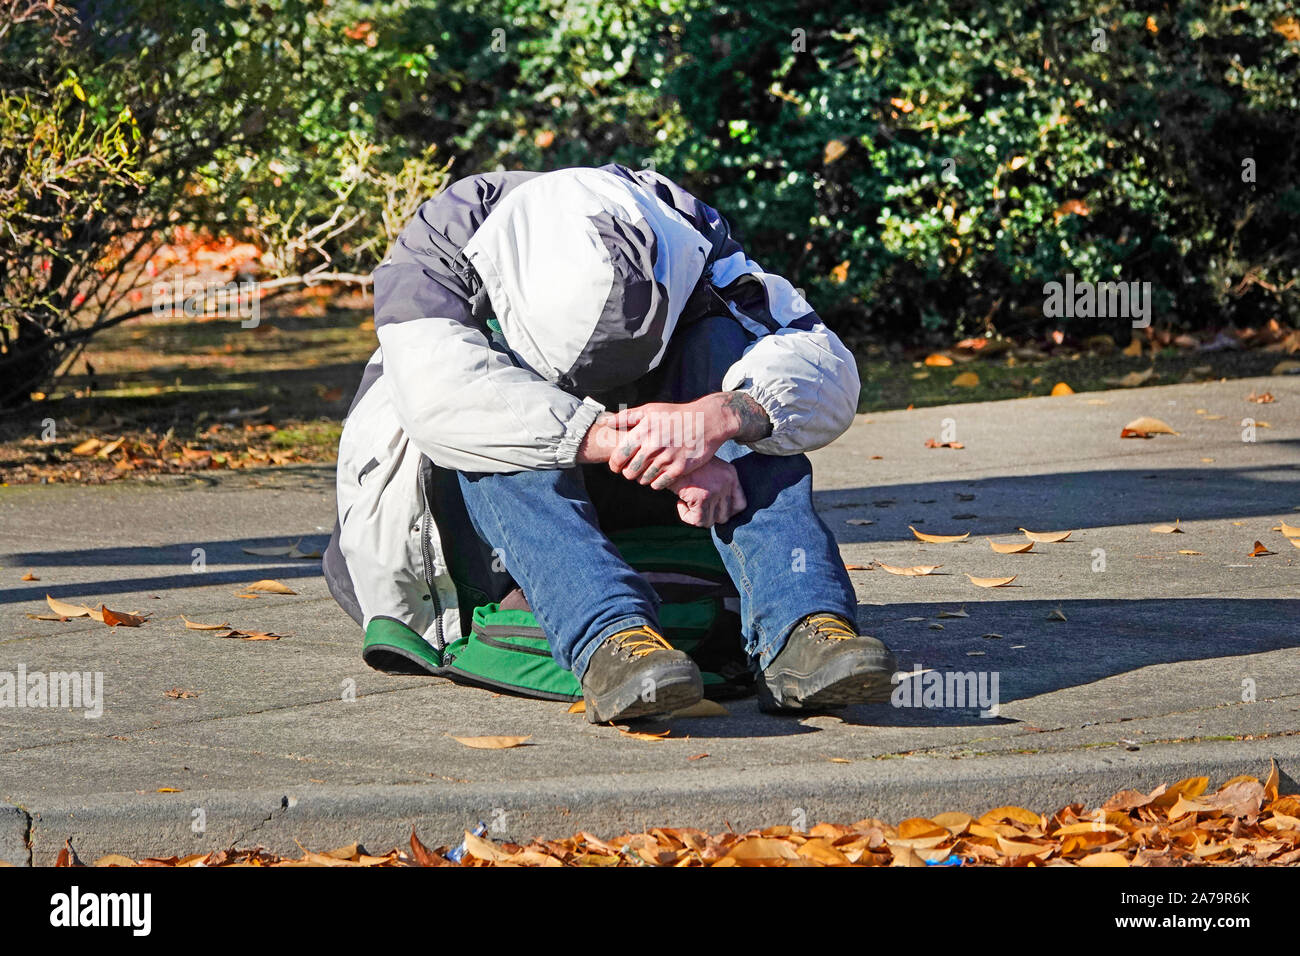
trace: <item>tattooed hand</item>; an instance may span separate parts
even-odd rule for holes
[[[624,431],[608,459],[610,469],[631,480],[660,489],[666,488],[711,460],[721,445],[732,439],[743,442],[758,440],[770,434],[771,424],[761,406],[747,395],[737,392],[718,392],[684,404],[652,403],[618,413],[615,417],[617,426]]]

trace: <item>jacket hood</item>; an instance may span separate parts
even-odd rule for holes
[[[677,322],[701,276],[709,254],[709,242],[681,214],[636,183],[601,169],[575,168],[545,173],[515,188],[485,219],[465,248],[465,255],[481,278],[509,348],[536,374],[578,393],[592,394],[634,381],[659,364]]]

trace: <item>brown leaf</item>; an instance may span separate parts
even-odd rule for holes
[[[1164,524],[1153,527],[1150,530],[1155,533],[1184,533],[1179,526],[1179,522],[1177,519],[1174,524]]]
[[[1253,549],[1247,555],[1253,557],[1272,555],[1276,553],[1266,548],[1260,541],[1255,540]]]
[[[973,576],[967,573],[966,575],[973,585],[983,588],[992,588],[1005,586],[1010,584],[1016,579],[1017,575],[1003,578],[982,578]]]
[[[977,387],[980,383],[979,375],[972,371],[967,371],[958,375],[952,380],[951,384],[958,387],[969,388]]]
[[[121,626],[128,627],[138,627],[147,621],[148,617],[122,612],[115,612],[101,605],[100,611],[102,622],[111,627]]]
[[[920,532],[913,527],[909,525],[909,528],[917,539],[929,543],[946,543],[959,542],[965,540],[969,537],[969,532],[959,535],[937,535]]]
[[[191,699],[197,696],[195,693],[176,687],[165,692],[165,696],[172,699]]]
[[[832,139],[826,143],[824,150],[823,161],[825,165],[829,165],[844,155],[848,148],[846,144],[837,139]]]
[[[1127,424],[1121,431],[1121,438],[1149,438],[1158,434],[1178,435],[1168,424],[1158,419],[1147,417],[1140,417]]]
[[[259,592],[292,595],[298,593],[283,584],[275,580],[265,579],[246,586],[246,590],[250,592]]]
[[[38,581],[41,579],[30,572],[28,572],[19,579],[22,581]]]
[[[184,615],[180,616],[187,629],[196,630],[230,630],[231,626],[225,623],[221,624],[204,624],[188,620]]]
[[[85,605],[76,605],[57,600],[47,594],[46,599],[48,605],[55,614],[67,618],[88,617],[103,622],[102,613]]]
[[[729,711],[718,702],[704,698],[692,705],[673,712],[670,716],[676,718],[684,718],[729,716]]]
[[[233,629],[226,634],[218,635],[223,639],[232,639],[252,641],[273,641],[281,639],[284,636],[269,632],[245,631]]]
[[[1059,543],[1068,539],[1073,532],[1071,531],[1057,532],[1032,532],[1022,528],[1017,529],[1033,542],[1038,543]]]
[[[410,845],[413,859],[420,867],[439,866],[446,865],[447,861],[430,851],[418,838],[413,825],[410,837]]]
[[[889,573],[904,576],[925,576],[931,574],[943,565],[929,566],[896,567],[877,562],[878,566]]]
[[[957,450],[964,449],[964,443],[954,441],[946,442],[939,442],[933,438],[928,438],[925,442],[925,447],[930,448],[947,448]]]
[[[992,539],[987,539],[990,544],[993,551],[1000,554],[1014,554],[1025,553],[1031,551],[1035,541],[1002,543],[992,541]]]
[[[489,736],[463,737],[447,734],[453,739],[465,746],[475,749],[484,749],[493,750],[508,749],[520,746],[530,739],[532,735],[520,736]]]

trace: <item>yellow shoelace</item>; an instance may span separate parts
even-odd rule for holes
[[[837,616],[828,614],[813,615],[808,620],[816,635],[834,640],[842,640],[855,638],[859,636],[853,628],[845,621]]]
[[[622,650],[626,651],[634,658],[639,658],[658,650],[671,650],[672,646],[659,634],[645,625],[616,634],[612,638]]]

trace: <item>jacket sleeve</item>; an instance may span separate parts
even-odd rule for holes
[[[790,456],[823,446],[838,438],[852,423],[860,394],[860,380],[855,358],[834,333],[825,326],[800,293],[784,277],[766,272],[747,256],[731,233],[728,221],[713,208],[656,171],[606,167],[637,180],[691,221],[697,230],[711,241],[716,252],[711,283],[734,316],[756,339],[723,378],[723,389],[745,391],[765,409],[773,425],[772,435],[749,445],[761,453]]]
[[[740,250],[715,265],[713,283],[735,318],[757,338],[723,376],[722,389],[746,391],[766,412],[773,425],[772,434],[749,445],[761,453],[788,456],[821,447],[837,439],[852,423],[859,399],[860,380],[855,357],[832,331],[825,326],[800,293],[784,278],[764,271]]]
[[[501,472],[573,467],[579,443],[604,407],[592,400],[575,397],[531,371],[515,365],[507,354],[494,348],[474,318],[467,292],[453,270],[441,269],[430,260],[428,249],[412,250],[412,238],[404,232],[388,257],[374,273],[375,325],[383,356],[384,378],[401,427],[420,451],[441,467],[469,472]]]

